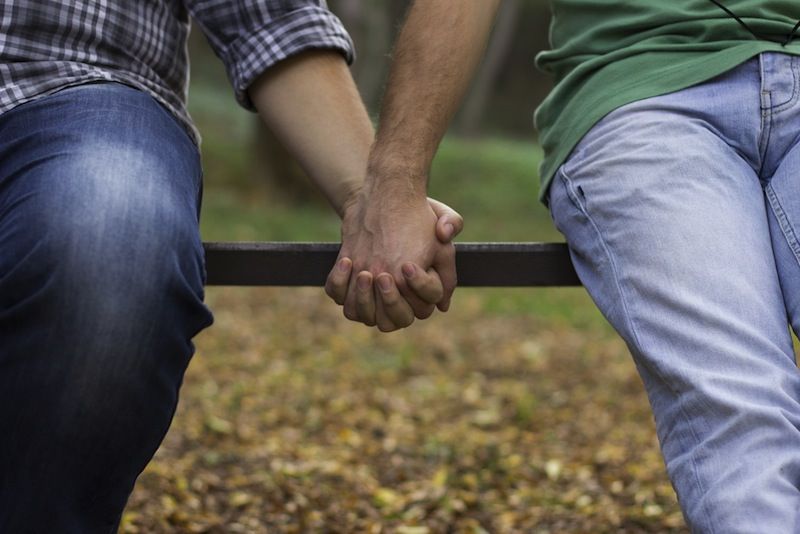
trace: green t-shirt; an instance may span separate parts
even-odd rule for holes
[[[553,17],[550,30],[551,50],[540,53],[536,61],[538,67],[554,76],[556,87],[536,111],[535,122],[545,154],[540,170],[542,200],[554,174],[580,140],[598,120],[616,108],[635,101],[680,90],[712,78],[763,52],[776,51],[800,55],[800,32],[788,46],[755,37],[710,0],[552,0]],[[723,4],[744,21],[755,33],[779,40],[786,39],[800,18],[800,0],[720,0]]]

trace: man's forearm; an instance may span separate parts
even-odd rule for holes
[[[335,51],[313,50],[284,61],[263,74],[249,89],[249,94],[264,121],[298,161],[309,176],[322,191],[339,215],[343,214],[344,205],[361,186],[365,172],[369,150],[373,140],[373,128],[344,59]]]
[[[424,196],[429,168],[436,151],[450,121],[461,101],[474,71],[482,56],[500,0],[426,0],[414,2],[396,45],[389,82],[382,109],[376,142],[371,155],[366,185],[373,186],[379,180],[383,186],[409,186],[413,193]]]

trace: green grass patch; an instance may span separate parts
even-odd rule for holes
[[[450,204],[465,217],[465,229],[460,239],[465,241],[564,241],[554,227],[547,210],[537,199],[538,189],[537,169],[541,158],[541,149],[532,141],[493,139],[477,141],[447,138],[442,145],[432,167],[430,186],[431,196]]]
[[[432,169],[430,185],[430,195],[449,204],[465,217],[465,229],[459,241],[563,241],[554,227],[546,209],[537,199],[536,169],[542,153],[535,143],[497,139],[477,141],[448,138],[443,143]],[[239,141],[233,127],[229,132],[210,131],[204,135],[203,151],[205,160],[206,178],[202,227],[206,239],[338,240],[338,220],[331,210],[315,205],[288,205],[271,202],[263,185],[246,179],[248,144]]]

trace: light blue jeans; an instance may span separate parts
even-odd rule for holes
[[[690,528],[697,533],[800,533],[800,381],[788,325],[800,329],[800,57],[766,53],[715,79],[683,91],[630,104],[608,115],[584,137],[555,177],[549,198],[553,218],[567,239],[577,271],[595,302],[629,345],[651,403],[666,466]]]

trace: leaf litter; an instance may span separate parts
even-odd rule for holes
[[[217,323],[197,338],[197,351],[185,378],[178,411],[165,442],[138,481],[119,528],[121,533],[378,533],[415,534],[452,533],[688,533],[662,464],[647,400],[624,345],[605,323],[579,329],[565,322],[526,313],[487,313],[482,292],[458,290],[451,311],[418,323],[404,331],[387,335],[344,320],[339,309],[318,289],[209,289],[208,299]]]

